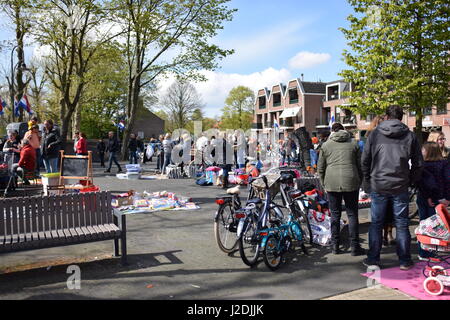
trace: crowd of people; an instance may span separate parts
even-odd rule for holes
[[[34,176],[38,176],[40,171],[41,165],[45,167],[47,173],[51,173],[58,172],[59,151],[61,148],[61,139],[59,131],[55,127],[53,121],[49,119],[44,122],[44,131],[40,133],[40,128],[38,124],[38,119],[34,117],[28,122],[28,130],[24,135],[22,139],[17,131],[8,132],[8,138],[3,145],[2,150],[4,154],[4,160],[12,165],[12,172],[23,178],[25,185],[30,183],[25,177],[25,173],[34,173]]]
[[[409,229],[409,217],[410,187],[418,187],[417,204],[421,221],[435,214],[435,207],[441,203],[448,207],[450,203],[450,174],[449,151],[445,146],[446,138],[442,132],[434,132],[429,135],[428,140],[421,147],[416,136],[402,121],[404,114],[402,108],[391,105],[384,116],[375,118],[368,133],[366,142],[362,144],[355,140],[349,132],[339,123],[334,123],[329,140],[320,147],[317,170],[322,184],[328,195],[331,214],[332,252],[340,255],[340,219],[342,211],[341,203],[343,199],[349,221],[349,230],[352,255],[368,255],[363,264],[367,266],[380,266],[381,260],[380,254],[383,242],[392,237],[391,230],[393,223],[396,228],[396,243],[400,269],[407,270],[414,265],[411,255],[411,237]],[[371,196],[371,222],[369,230],[369,247],[367,251],[362,248],[359,242],[358,197],[360,186]],[[433,255],[419,248],[419,260],[429,260]],[[387,230],[384,237],[382,232]]]

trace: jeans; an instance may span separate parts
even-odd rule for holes
[[[109,162],[108,171],[110,171],[112,167],[113,161],[117,166],[119,171],[121,171],[121,167],[117,159],[117,153],[115,152],[110,152],[109,155]]]
[[[164,175],[166,167],[171,163],[171,154],[170,152],[168,153],[164,153],[164,163],[161,171]]]
[[[157,157],[157,170],[161,170],[161,172],[164,165],[164,153],[162,152],[161,151]]]
[[[104,161],[105,153],[101,152],[100,151],[99,155],[101,166],[101,167],[105,167]]]
[[[54,173],[58,172],[58,158],[44,158],[44,165],[47,173]]]
[[[129,154],[130,152],[129,158],[130,164],[136,164],[138,163],[137,159],[138,157],[138,153],[137,151],[133,151],[130,150]]]
[[[371,195],[371,223],[369,229],[369,246],[368,259],[372,262],[379,262],[382,245],[382,232],[387,209],[388,201],[392,199],[394,217],[396,232],[397,254],[401,264],[407,263],[411,261],[411,255],[410,251],[411,243],[411,237],[409,229],[409,193],[406,192],[396,195],[381,194],[374,192]]]
[[[417,197],[417,201],[416,201],[419,213],[419,217],[420,221],[424,220],[436,214],[435,207],[431,207],[429,206],[426,198],[425,198],[419,193]],[[418,246],[418,250],[419,256],[426,258],[433,257],[433,253],[430,252],[422,249],[419,242]]]
[[[359,191],[352,192],[328,192],[329,203],[329,207],[331,212],[331,222],[332,244],[335,245],[340,245],[340,223],[342,212],[342,200],[344,199],[346,211],[349,221],[349,229],[350,243],[352,248],[359,247],[359,230],[358,207]]]
[[[39,176],[41,164],[41,152],[40,148],[37,148],[36,151],[36,171],[35,169],[36,176]]]

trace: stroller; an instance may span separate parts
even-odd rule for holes
[[[423,269],[423,273],[426,278],[423,285],[426,292],[431,295],[436,296],[441,295],[446,287],[450,287],[450,256],[447,254],[450,253],[450,215],[447,209],[444,205],[441,204],[436,207],[436,215],[433,216],[420,222],[419,228],[416,228],[415,233],[422,249],[435,253],[436,257],[427,262],[427,266]]]

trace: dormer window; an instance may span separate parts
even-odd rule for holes
[[[335,86],[328,87],[328,101],[335,100],[339,99],[339,85],[335,85]]]
[[[274,107],[278,107],[281,106],[281,93],[274,93],[273,96],[273,105]]]
[[[292,88],[294,89],[289,89],[289,103],[291,104],[298,103],[299,99],[299,97],[297,88]]]
[[[266,107],[266,97],[264,96],[260,96],[258,99],[258,103],[259,109],[265,109]]]

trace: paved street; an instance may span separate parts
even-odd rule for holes
[[[289,255],[286,263],[276,272],[269,271],[262,261],[256,268],[250,269],[242,263],[238,253],[228,256],[220,251],[215,242],[213,230],[213,217],[217,206],[214,201],[216,196],[224,192],[217,187],[197,187],[193,180],[118,180],[113,174],[106,176],[101,168],[96,168],[94,181],[101,189],[116,192],[125,192],[131,189],[151,192],[167,190],[183,196],[188,196],[201,206],[201,210],[151,213],[127,216],[129,266],[121,267],[119,259],[112,257],[113,241],[109,241],[49,249],[14,253],[1,255],[0,269],[4,274],[0,274],[0,299],[222,299],[281,299],[285,300],[329,298],[353,291],[352,299],[366,295],[367,291],[354,291],[366,287],[366,278],[359,275],[367,270],[361,263],[364,257],[351,257],[348,249],[345,254],[333,256],[326,247],[309,247],[309,257],[299,252]],[[78,265],[81,270],[81,290],[68,290],[66,283],[68,278],[67,267],[72,264]],[[383,248],[383,264],[387,267],[397,266],[395,247]],[[362,245],[367,248],[368,210],[360,210]],[[392,301],[392,290],[384,289]],[[416,245],[413,241],[413,253],[416,257]],[[382,296],[381,291],[371,290]],[[411,230],[418,224],[414,221]],[[398,298],[406,298],[402,293]]]

